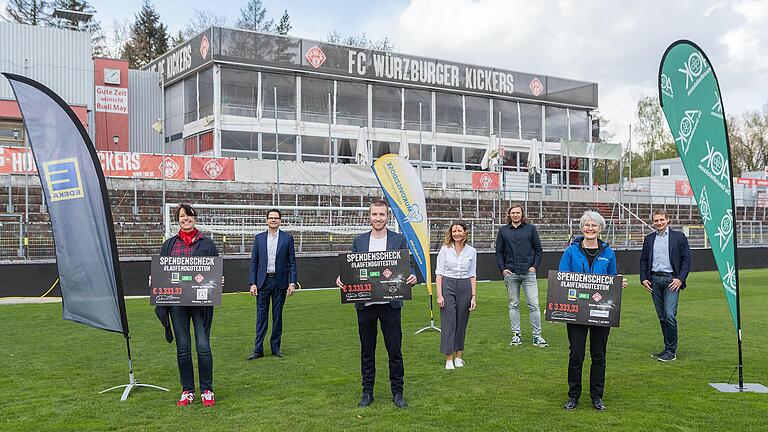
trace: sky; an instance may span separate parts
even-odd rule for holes
[[[367,34],[371,39],[391,38],[397,52],[512,70],[596,82],[599,87],[599,111],[609,122],[607,130],[615,135],[612,141],[626,143],[638,99],[655,94],[659,62],[667,46],[678,39],[689,39],[698,44],[710,58],[720,82],[724,109],[728,115],[741,115],[748,111],[761,110],[768,99],[768,0],[649,0],[641,1],[575,0],[548,1],[544,0],[423,0],[351,1],[263,0],[269,15],[277,19],[287,8],[293,27],[291,35],[322,40],[334,29],[343,34]],[[194,16],[194,9],[211,11],[211,2],[198,0],[154,2],[162,19],[173,34]],[[95,1],[97,15],[106,29],[115,20],[133,19],[133,14],[140,9],[143,0]],[[246,0],[216,0],[215,12],[235,21]]]

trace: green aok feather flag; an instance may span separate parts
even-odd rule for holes
[[[734,325],[739,330],[738,282],[733,184],[731,173],[731,155],[719,85],[712,65],[702,50],[691,41],[681,40],[671,44],[662,57],[658,79],[659,97],[662,109],[675,140],[676,146],[695,196],[721,279]]]

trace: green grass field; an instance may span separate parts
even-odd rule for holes
[[[543,334],[551,346],[543,349],[531,346],[527,307],[522,306],[524,345],[511,348],[505,289],[500,282],[478,284],[478,308],[470,318],[464,369],[445,371],[437,333],[412,334],[428,322],[428,298],[424,289],[417,289],[403,311],[405,378],[405,395],[410,407],[399,411],[391,404],[384,345],[379,337],[375,404],[365,409],[357,408],[360,392],[359,351],[355,312],[351,305],[340,305],[337,291],[302,291],[288,300],[284,312],[283,360],[269,356],[246,363],[254,339],[255,301],[249,294],[225,295],[223,307],[217,308],[212,333],[216,408],[203,408],[197,398],[194,406],[181,408],[174,406],[180,391],[173,344],[165,343],[162,328],[146,299],[127,301],[135,369],[139,380],[171,388],[169,393],[139,388],[126,402],[119,402],[119,391],[101,395],[97,391],[127,381],[124,340],[121,336],[62,320],[60,304],[0,305],[0,388],[3,394],[0,412],[1,430],[265,430],[288,431],[342,430],[421,431],[435,430],[644,431],[768,431],[768,394],[720,394],[707,383],[728,381],[737,362],[736,337],[716,273],[693,273],[679,303],[680,343],[677,362],[665,364],[653,360],[648,354],[662,349],[662,339],[651,299],[633,275],[623,297],[621,327],[610,331],[605,399],[609,411],[598,414],[588,403],[588,359],[586,363],[583,402],[574,413],[561,409],[566,397],[567,338],[564,324],[543,323]],[[741,271],[745,372],[746,381],[768,384],[768,292],[765,287],[768,270]],[[546,298],[545,281],[539,281],[541,302]]]

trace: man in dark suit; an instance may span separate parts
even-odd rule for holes
[[[394,404],[400,408],[406,408],[407,404],[403,397],[404,369],[401,348],[402,343],[401,316],[402,300],[391,302],[377,302],[355,303],[361,347],[362,396],[359,405],[363,407],[368,406],[373,402],[373,393],[375,378],[375,353],[379,322],[388,354],[389,362],[389,375]],[[381,200],[376,200],[369,206],[371,231],[360,234],[353,240],[352,252],[363,252],[408,249],[405,237],[386,228],[388,216],[388,204]],[[405,283],[413,285],[417,282],[412,270]],[[336,281],[339,288],[344,286],[339,276]]]
[[[293,236],[279,229],[281,222],[281,212],[275,208],[267,212],[267,220],[268,230],[255,236],[252,252],[249,281],[251,295],[256,296],[257,311],[256,334],[254,349],[246,360],[252,360],[263,357],[263,342],[266,333],[270,302],[272,303],[272,329],[270,343],[272,355],[280,358],[284,357],[280,348],[282,329],[282,311],[286,297],[293,294],[297,280],[297,272]]]
[[[665,345],[664,350],[652,356],[663,362],[675,361],[678,342],[678,324],[676,318],[680,291],[686,287],[686,280],[691,268],[690,248],[686,236],[681,232],[668,228],[669,220],[665,210],[656,210],[653,214],[653,224],[656,232],[650,234],[645,237],[640,261],[640,280],[652,297],[660,323]]]

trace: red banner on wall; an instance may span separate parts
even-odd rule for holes
[[[499,173],[495,172],[472,172],[472,186],[473,190],[499,190],[500,188]]]
[[[214,158],[192,157],[191,162],[190,179],[197,180],[234,181],[235,177],[234,172],[234,160],[226,158]]]
[[[693,192],[689,181],[685,180],[675,180],[675,192],[676,196],[693,196]]]
[[[164,165],[162,155],[117,152],[97,152],[105,176],[116,177],[162,179],[162,166],[165,165],[165,178],[171,180],[185,180],[185,161],[183,156],[166,156],[166,161]],[[25,148],[17,147],[0,147],[0,174],[37,174],[36,168],[32,154],[29,150],[25,162]]]

